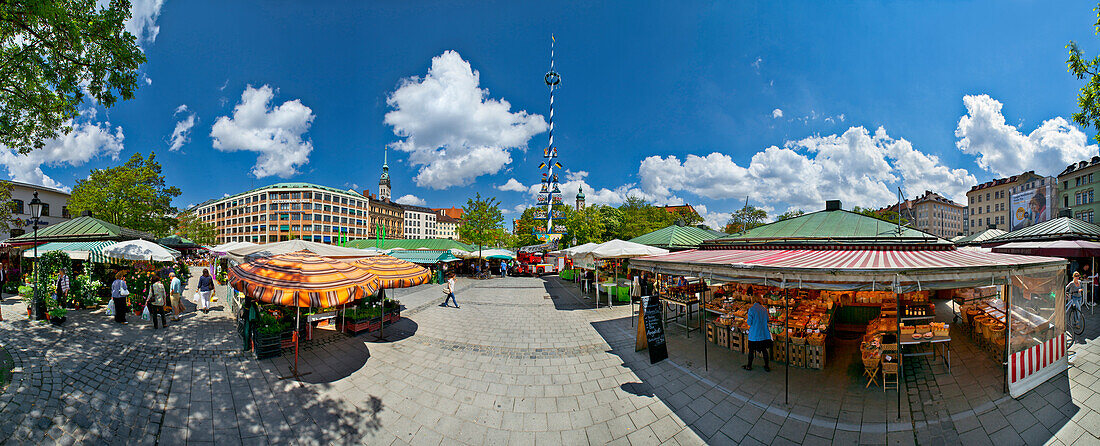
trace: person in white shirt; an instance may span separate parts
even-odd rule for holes
[[[454,294],[455,288],[455,279],[453,274],[449,274],[444,288],[444,292],[447,296],[445,300],[441,306],[446,307],[448,306],[448,302],[454,302],[455,308],[459,308]]]

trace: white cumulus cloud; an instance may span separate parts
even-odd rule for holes
[[[7,169],[9,178],[13,180],[68,191],[72,189],[45,174],[42,167],[71,166],[80,166],[97,157],[104,156],[116,159],[123,148],[124,135],[121,127],[111,128],[110,123],[75,122],[71,120],[65,124],[73,129],[68,133],[46,141],[43,148],[24,155],[19,154],[9,148],[0,146],[0,164]]]
[[[258,178],[272,176],[289,177],[298,173],[297,168],[307,163],[313,147],[311,141],[303,138],[315,117],[311,109],[297,100],[287,101],[273,108],[272,101],[275,92],[269,85],[257,88],[248,85],[242,94],[241,101],[235,106],[232,117],[222,116],[215,121],[210,134],[215,149],[226,152],[243,151],[257,152],[259,156],[251,174]]]
[[[505,184],[496,186],[496,189],[503,191],[523,192],[528,190],[528,187],[524,185],[514,178],[510,178]]]
[[[772,115],[773,119],[783,118],[783,112],[781,109],[777,108],[772,111]]]
[[[895,187],[901,186],[905,195],[914,195],[930,189],[961,202],[970,186],[977,180],[964,169],[952,169],[940,162],[938,157],[915,150],[907,140],[891,138],[881,127],[872,134],[863,127],[851,127],[841,135],[815,136],[789,142],[782,147],[772,146],[753,155],[747,167],[740,166],[728,155],[716,152],[703,156],[689,155],[682,160],[675,156],[652,156],[643,160],[639,168],[642,189],[656,202],[677,192],[685,191],[711,199],[748,199],[781,210],[799,209],[810,211],[821,209],[825,200],[840,199],[847,206],[882,206],[896,201]]]
[[[159,33],[159,26],[156,22],[159,16],[165,0],[131,0],[131,17],[124,24],[124,29],[134,35],[138,44],[147,43],[153,43]],[[96,5],[100,8],[106,8],[109,4],[111,0],[97,0]]]
[[[169,146],[170,151],[178,151],[182,146],[190,141],[190,132],[196,121],[196,113],[190,113],[186,104],[183,104],[176,108],[174,115],[178,115],[184,113],[188,113],[186,117],[177,122],[170,137]]]
[[[426,205],[426,201],[423,199],[411,194],[407,194],[400,197],[395,200],[396,203],[405,205],[424,206]]]
[[[490,98],[488,91],[480,87],[479,73],[455,51],[447,51],[432,59],[431,67],[425,76],[407,78],[387,99],[387,104],[393,109],[385,115],[384,121],[401,140],[390,144],[393,148],[409,153],[410,164],[420,167],[415,179],[417,185],[434,189],[442,189],[470,184],[476,177],[496,173],[512,161],[511,150],[518,149],[525,150],[530,139],[548,128],[542,116],[524,111],[512,112],[510,103],[505,100]]]
[[[1098,155],[1098,146],[1087,144],[1087,135],[1062,117],[1056,117],[1045,121],[1028,135],[1024,135],[1014,126],[1007,124],[1002,111],[1003,104],[987,95],[967,95],[963,99],[968,114],[960,118],[955,134],[959,139],[956,146],[964,153],[976,156],[978,166],[1000,177],[1015,175],[1031,169],[1042,175],[1056,175],[1064,169],[1066,165]]]

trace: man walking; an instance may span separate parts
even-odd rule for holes
[[[174,272],[169,273],[170,283],[170,302],[174,315],[173,321],[178,321],[180,320],[179,316],[184,310],[182,303],[182,296],[183,290],[181,281]]]
[[[59,277],[56,285],[56,301],[59,306],[65,306],[70,289],[70,281],[68,276],[68,272],[66,268],[61,268]]]
[[[455,279],[453,274],[449,274],[444,288],[444,292],[447,296],[444,302],[441,306],[445,307],[449,306],[447,302],[454,302],[455,308],[459,308],[454,294],[455,288]]]

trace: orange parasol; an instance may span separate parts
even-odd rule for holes
[[[333,307],[374,294],[381,285],[378,277],[361,267],[304,251],[290,253],[255,259],[250,262],[229,267],[229,282],[234,288],[259,301],[295,307]]]
[[[431,280],[432,274],[430,270],[410,262],[387,255],[377,255],[356,260],[351,264],[379,277],[381,288],[388,289],[411,287],[426,283]]]

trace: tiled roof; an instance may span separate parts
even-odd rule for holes
[[[1004,243],[1018,241],[1063,240],[1100,240],[1100,226],[1077,219],[1068,217],[1060,217],[1025,228],[1011,232],[986,240],[985,244]]]

